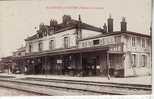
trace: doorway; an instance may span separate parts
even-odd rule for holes
[[[96,72],[97,60],[98,60],[97,57],[84,57],[83,60],[83,68],[84,74],[83,72],[84,76],[96,76]]]

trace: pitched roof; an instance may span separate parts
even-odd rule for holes
[[[109,32],[105,33],[95,36],[82,39],[80,41],[84,40],[93,39],[97,38],[102,37],[113,35],[124,34],[125,33],[126,34],[130,34],[134,35],[147,37],[151,37],[151,36],[146,34],[140,33],[129,31],[123,32],[119,31],[115,31],[110,33]]]
[[[55,27],[45,25],[46,29],[47,27],[50,33],[51,30],[54,30],[54,34],[57,33],[58,33],[72,29],[78,28],[83,29],[92,30],[93,31],[102,32],[102,34],[104,30],[101,28],[96,27],[92,25],[86,24],[88,23],[81,22],[77,20],[71,19],[67,24],[61,23],[54,26]],[[36,34],[25,39],[25,41],[27,41],[37,39],[37,32]]]
[[[27,41],[32,40],[37,38],[37,34],[34,34],[34,35],[26,38],[25,41]]]

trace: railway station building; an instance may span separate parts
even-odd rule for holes
[[[104,23],[103,28],[100,28],[83,22],[79,14],[78,20],[72,19],[70,15],[63,15],[61,24],[51,18],[50,25],[40,24],[38,29],[35,35],[26,38],[25,40],[26,44],[25,49],[25,55],[18,58],[15,57],[16,62],[22,61],[24,67],[27,74],[53,74],[60,75],[83,76],[105,76],[109,75],[113,77],[123,77],[145,75],[151,75],[151,36],[143,33],[132,32],[127,30],[127,21],[123,17],[119,27],[122,28],[118,31],[114,31],[114,26],[113,22],[114,20],[111,16],[107,19],[107,23]]]

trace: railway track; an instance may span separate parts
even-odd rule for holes
[[[89,81],[73,80],[58,79],[53,79],[39,78],[27,77],[23,79],[28,80],[33,80],[37,81],[52,82],[62,83],[77,84],[89,85],[102,86],[114,87],[121,88],[136,89],[141,90],[145,90],[149,91],[152,90],[152,86],[150,85],[146,85],[136,84],[132,84],[118,83],[105,82],[101,82]]]
[[[25,84],[29,86],[31,86],[31,88],[35,88],[39,89],[40,87],[45,89],[45,92],[44,90],[40,91],[37,92],[43,92],[42,96],[43,95],[102,95],[106,94],[111,95],[128,95],[151,94],[151,87],[150,85],[146,85],[128,84],[110,83],[101,82],[83,81],[71,80],[53,79],[40,78],[26,77],[28,78],[18,79],[11,80],[5,79],[0,79],[0,84],[1,86],[1,82],[5,82],[16,83],[17,85],[21,85]],[[30,88],[29,90],[31,90]],[[34,90],[36,91],[38,90]],[[58,93],[60,94],[57,94]]]
[[[25,86],[25,83],[19,83],[15,81],[8,80],[0,79],[0,87],[4,88],[11,89],[23,92],[30,93],[36,95],[49,95],[49,94],[35,90],[31,87],[35,87],[31,85],[30,86],[26,85],[28,86]]]
[[[0,87],[8,88],[22,91],[36,93],[34,94],[44,95],[51,96],[58,95],[62,96],[60,95],[95,95],[108,94],[104,92],[105,93],[94,91],[92,91],[84,89],[76,88],[72,88],[61,86],[59,86],[48,84],[37,82],[31,81],[15,80],[17,79],[12,80],[14,79],[0,79]]]

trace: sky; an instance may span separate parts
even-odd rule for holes
[[[129,31],[132,31],[142,33],[149,34],[149,31],[151,19],[151,0],[33,0],[21,1],[15,0],[13,1],[0,1],[0,57],[8,56],[12,54],[12,52],[21,47],[25,45],[25,43],[24,39],[29,36],[35,34],[37,29],[34,27],[38,27],[39,24],[43,22],[45,24],[49,25],[50,19],[56,19],[59,24],[62,20],[62,17],[64,14],[69,15],[74,19],[78,19],[78,16],[80,13],[82,21],[87,23],[101,28],[106,21],[109,16],[110,13],[114,21],[114,30],[116,31],[120,30],[120,22],[122,18],[122,17],[126,17],[127,25]]]

